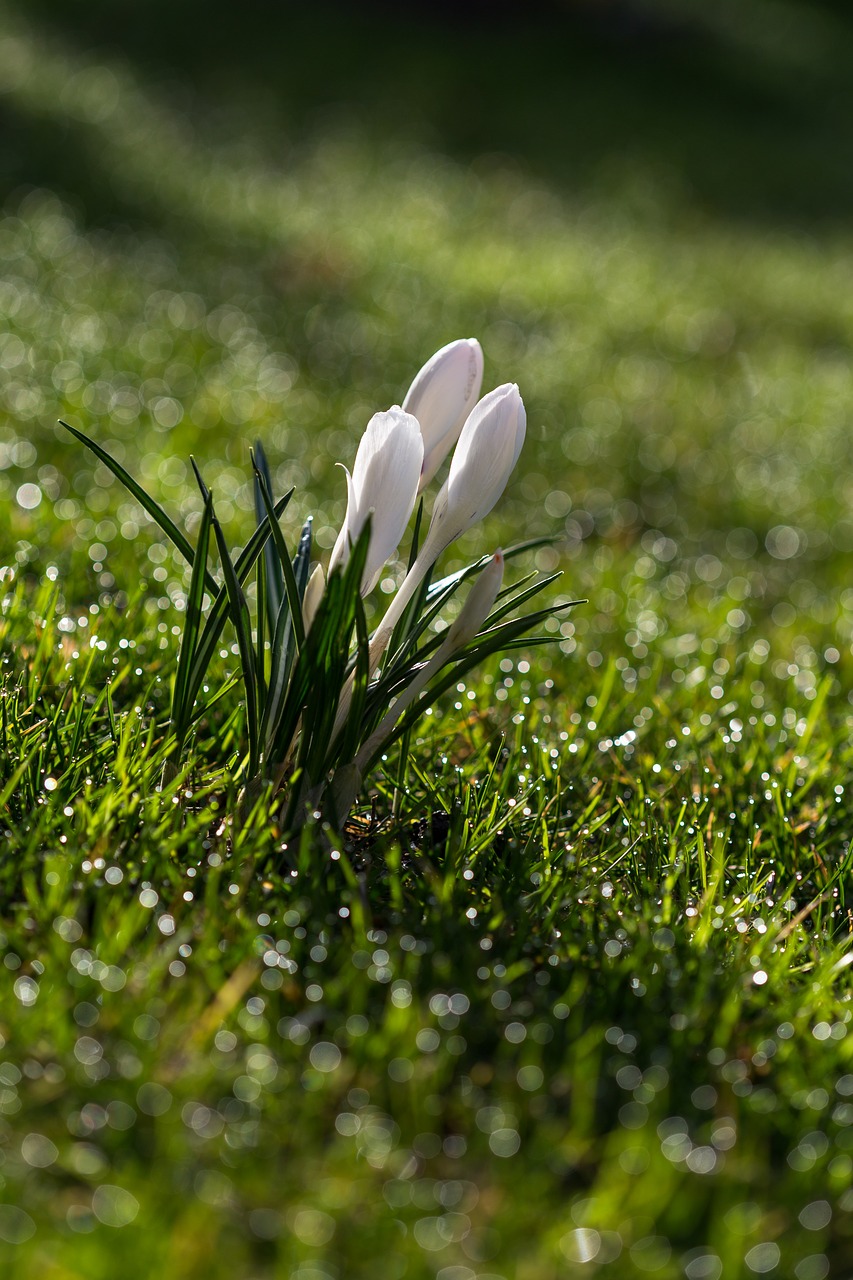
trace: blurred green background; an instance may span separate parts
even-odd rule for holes
[[[848,358],[853,321],[850,251],[853,21],[843,4],[539,3],[317,5],[6,0],[0,42],[0,195],[3,201],[0,360],[0,531],[5,559],[62,565],[71,590],[84,599],[125,584],[152,540],[142,515],[54,424],[61,415],[105,441],[161,498],[193,519],[199,505],[188,480],[187,453],[197,454],[239,539],[246,534],[248,444],[261,435],[280,481],[306,490],[292,517],[318,511],[318,546],[331,546],[345,493],[335,461],[350,461],[369,414],[401,398],[414,371],[433,350],[456,335],[479,335],[486,351],[486,386],[516,379],[529,406],[530,434],[519,471],[487,534],[471,533],[468,545],[554,531],[563,541],[539,565],[570,564],[570,591],[593,595],[593,606],[575,617],[566,643],[642,659],[649,642],[690,649],[710,613],[717,637],[783,634],[802,651],[798,672],[847,652],[853,604],[845,562],[853,543],[847,456],[853,387]],[[149,572],[177,592],[170,562],[155,544]]]

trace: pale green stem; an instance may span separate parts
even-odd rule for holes
[[[427,539],[421,552],[418,556],[370,641],[368,652],[368,679],[372,676],[389,642],[394,629],[428,570],[436,560],[438,552],[434,553]],[[354,678],[354,672],[348,679],[341,694],[332,735],[332,741],[338,736],[348,716],[351,703]]]
[[[373,755],[383,741],[392,731],[399,718],[420,695],[438,670],[447,662],[455,646],[446,639],[393,703],[370,738],[364,743],[355,759],[355,764],[362,775]]]

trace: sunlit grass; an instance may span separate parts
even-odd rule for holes
[[[549,1280],[583,1274],[715,1280],[766,1274],[810,1280],[845,1274],[852,1251],[853,1123],[849,988],[851,489],[845,466],[853,404],[850,242],[719,220],[656,176],[620,174],[615,193],[556,191],[498,156],[469,167],[340,123],[297,140],[234,139],[123,58],[75,51],[58,37],[6,18],[0,53],[7,103],[63,136],[110,191],[110,218],[42,189],[13,192],[0,227],[0,538],[3,585],[0,709],[4,994],[0,1007],[0,1255],[12,1276],[126,1276]],[[245,542],[254,524],[248,452],[262,437],[279,493],[295,484],[314,512],[317,552],[329,555],[346,497],[335,462],[349,457],[371,413],[401,398],[415,368],[445,340],[473,333],[484,342],[487,384],[518,379],[531,423],[519,471],[487,527],[495,543],[557,533],[536,567],[565,570],[564,595],[591,600],[555,626],[553,648],[492,661],[437,703],[414,735],[408,768],[390,751],[345,833],[313,828],[288,843],[264,806],[242,816],[224,763],[240,748],[244,711],[236,689],[205,722],[184,772],[158,792],[187,576],[142,510],[53,423],[62,416],[98,438],[193,530],[202,510],[184,459],[203,455],[228,535]],[[480,533],[442,561],[448,572],[483,550]],[[235,666],[230,636],[214,678]]]

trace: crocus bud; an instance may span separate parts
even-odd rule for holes
[[[352,474],[344,468],[347,477],[348,499],[346,515],[330,559],[330,571],[347,562],[352,544],[358,539],[369,514],[373,512],[369,547],[360,592],[365,596],[374,587],[384,565],[395,552],[411,515],[417,495],[423,457],[423,441],[417,419],[396,405],[387,411],[375,414],[370,420],[359,445]]]
[[[311,628],[322,596],[325,589],[325,576],[321,565],[317,564],[312,571],[305,588],[302,603],[302,615],[304,631],[307,636]]]
[[[436,498],[429,530],[421,554],[433,562],[447,546],[491,510],[502,493],[518,458],[526,432],[526,414],[517,384],[505,384],[490,392],[479,401],[464,424],[451,463],[448,478]]]
[[[426,487],[457,440],[464,423],[479,395],[483,377],[483,354],[478,340],[471,338],[454,341],[437,351],[416,375],[403,402],[403,409],[417,417],[424,441],[424,456],[419,486],[419,493]]]
[[[452,458],[448,478],[436,498],[428,532],[415,561],[370,641],[368,659],[368,675],[375,671],[397,624],[426,574],[447,546],[492,509],[503,491],[521,450],[526,430],[526,414],[517,384],[504,384],[489,393],[479,401],[464,424]],[[333,732],[338,734],[350,710],[353,682],[351,677],[340,699]]]
[[[464,605],[444,637],[441,648],[449,655],[465,646],[476,636],[492,609],[502,584],[505,563],[502,550],[498,549],[481,573],[467,595]]]

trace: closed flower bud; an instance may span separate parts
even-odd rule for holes
[[[479,401],[464,424],[452,458],[448,477],[435,500],[429,530],[415,561],[370,641],[367,673],[374,673],[398,622],[426,574],[446,547],[475,523],[489,513],[502,493],[521,451],[526,431],[526,414],[517,384],[505,384],[490,392]],[[341,696],[334,728],[335,735],[339,732],[349,711],[352,692],[352,679]]]
[[[344,468],[347,477],[348,499],[346,515],[330,559],[330,571],[348,561],[351,545],[356,542],[368,517],[372,513],[370,542],[361,587],[361,595],[366,595],[375,586],[383,567],[396,550],[411,515],[416,499],[423,458],[423,441],[417,420],[397,405],[387,411],[375,414],[370,420],[359,445],[352,474]]]
[[[490,392],[479,401],[463,426],[451,463],[447,480],[436,498],[428,534],[421,555],[434,561],[447,546],[475,523],[489,513],[501,495],[518,458],[526,432],[526,414],[517,384],[505,384]]]
[[[419,493],[426,487],[457,440],[463,425],[479,395],[483,377],[483,353],[478,341],[472,338],[454,341],[437,351],[417,374],[406,395],[402,408],[417,418],[424,441],[424,456],[419,486]]]
[[[306,585],[302,603],[302,615],[304,630],[306,636],[310,630],[317,612],[318,607],[325,588],[325,576],[321,565],[317,564],[312,571]]]
[[[505,561],[502,550],[498,549],[495,553],[470,590],[459,613],[447,632],[441,647],[449,655],[467,645],[476,636],[492,609],[502,584]]]

